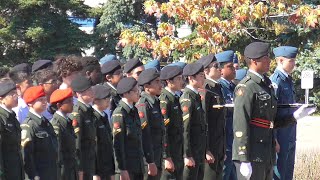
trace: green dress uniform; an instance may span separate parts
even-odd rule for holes
[[[64,117],[63,115],[56,112],[53,116],[51,123],[57,136],[58,142],[58,179],[61,180],[77,180],[78,178],[78,168],[76,150],[76,137],[73,126],[72,125],[72,120],[67,117]]]
[[[110,85],[110,83],[104,83],[103,85],[109,88],[110,88],[111,99],[110,102],[110,110],[112,115],[113,112],[119,104],[119,102],[121,99],[120,95],[119,94],[118,95],[114,86]]]
[[[121,100],[118,107],[114,111],[112,116],[113,120],[113,128],[114,144],[114,148],[117,166],[118,169],[128,171],[129,176],[131,180],[143,180],[144,167],[143,156],[142,139],[141,124],[138,113],[137,109],[133,106],[134,107],[129,107],[125,102]]]
[[[166,128],[164,140],[164,158],[171,158],[174,164],[175,168],[174,172],[165,171],[163,174],[163,179],[171,179],[182,180],[183,174],[184,163],[183,158],[183,126],[182,113],[179,101],[179,97],[165,89],[163,89],[160,98],[160,102],[161,112],[163,116],[164,120],[165,128]]]
[[[205,168],[205,175],[204,179],[211,180],[222,179],[223,173],[224,160],[226,152],[226,133],[225,129],[226,119],[226,112],[225,108],[218,105],[224,105],[225,103],[222,92],[220,84],[210,79],[206,79],[204,86],[204,91],[200,91],[201,96],[203,97],[202,102],[203,108],[205,112],[206,121],[208,125],[207,146],[207,150],[211,152],[215,159],[214,163],[210,164],[206,163]]]
[[[22,156],[21,151],[21,130],[19,121],[16,119],[16,115],[14,112],[10,112],[1,107],[0,108],[0,179],[7,180],[20,180],[24,179],[24,173]]]
[[[95,118],[93,112],[93,108],[90,106],[78,101],[73,109],[73,113],[70,114],[70,117],[73,121],[72,125],[73,125],[75,133],[77,137],[76,142],[77,156],[79,163],[79,171],[84,171],[84,180],[91,180],[96,170],[96,153],[95,149],[96,145],[96,133]]]
[[[251,162],[252,168],[252,174],[251,179],[255,180],[260,179],[267,179],[271,180],[273,177],[273,168],[276,158],[275,145],[274,128],[279,128],[291,123],[296,123],[295,119],[291,118],[284,120],[276,120],[277,104],[277,100],[270,80],[266,76],[260,77],[250,69],[247,75],[237,86],[235,90],[234,125],[233,160],[236,161],[236,166],[238,170],[241,162]],[[238,173],[238,179],[245,179],[242,175]]]
[[[151,176],[149,174],[147,179],[160,179],[162,172],[163,148],[164,130],[165,132],[164,122],[161,114],[160,107],[160,102],[157,97],[152,97],[144,91],[141,93],[141,97],[136,105],[139,112],[139,116],[141,121],[142,135],[142,139],[144,154],[147,163],[155,163],[157,167],[158,171],[156,176]]]
[[[184,167],[183,179],[188,180],[199,180],[203,179],[204,173],[204,168],[206,148],[206,144],[207,140],[206,141],[207,125],[205,119],[204,111],[202,107],[201,98],[199,93],[187,86],[184,90],[184,92],[180,98],[180,104],[183,112],[184,136],[184,158],[191,157],[195,160],[195,167]]]
[[[30,179],[34,179],[35,176],[39,176],[40,179],[51,180],[57,180],[57,165],[58,147],[57,138],[53,128],[49,121],[42,116],[41,118],[34,114],[30,112],[27,117],[23,124],[21,124],[22,132],[21,131],[22,146],[24,158],[24,165],[25,171],[29,178]]]
[[[96,174],[100,176],[101,180],[109,180],[115,173],[114,155],[113,146],[113,139],[112,132],[108,119],[107,115],[103,112],[99,112],[96,110],[94,110],[94,113],[96,125],[97,140],[96,157],[97,155],[96,164]]]

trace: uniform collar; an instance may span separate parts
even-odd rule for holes
[[[260,78],[262,80],[264,80],[264,77],[258,73],[251,69],[248,70],[248,71]]]
[[[129,105],[131,104],[127,103],[127,100],[124,98],[122,98],[119,103],[120,106],[124,108],[127,112],[128,114],[130,112],[133,107],[133,105]]]
[[[171,94],[174,96],[175,96],[175,92],[171,91],[168,87],[165,87],[165,91],[166,90]]]
[[[80,99],[79,98],[77,99],[78,101],[79,102],[88,108],[92,107],[88,104],[87,104]]]
[[[108,84],[113,90],[117,90],[116,89],[111,83],[107,82],[105,83]]]
[[[105,117],[105,113],[102,111],[98,110],[98,109],[95,105],[91,107],[103,117]]]
[[[211,78],[206,78],[206,79],[215,83],[217,83],[219,82]]]
[[[42,116],[36,112],[31,108],[30,108],[29,112],[32,113],[32,114],[40,119],[42,118]]]
[[[13,111],[8,109],[4,104],[0,104],[0,107],[6,111],[11,114]]]
[[[154,104],[157,99],[157,97],[153,96],[152,96],[144,91],[141,93],[141,97],[145,97],[151,104]]]
[[[134,108],[133,107],[133,105],[128,103],[127,99],[123,98],[121,99],[126,106],[130,109]]]
[[[68,120],[69,120],[67,116],[65,116],[62,112],[58,110],[57,112],[56,110],[56,114],[57,114],[62,117]]]
[[[194,93],[199,94],[199,93],[195,88],[190,85],[188,85],[185,87],[193,91]]]
[[[287,72],[286,73],[282,67],[277,67],[276,70],[277,70],[283,74],[287,79],[289,75]]]

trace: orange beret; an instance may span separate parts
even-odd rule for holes
[[[32,102],[41,97],[45,96],[45,94],[44,90],[42,86],[32,86],[34,87],[30,87],[27,89],[26,90],[23,96],[24,101],[27,103],[27,104]]]
[[[68,89],[58,89],[53,92],[50,97],[50,104],[54,104],[55,103],[60,102],[68,98],[73,97],[72,90],[71,88],[66,88]]]

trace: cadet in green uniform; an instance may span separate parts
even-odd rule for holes
[[[22,145],[24,156],[24,165],[25,171],[29,179],[39,180],[40,179],[53,180],[57,180],[57,165],[58,147],[57,138],[53,128],[49,121],[41,115],[46,109],[47,103],[44,90],[42,86],[34,86],[27,89],[24,94],[23,98],[26,103],[29,107],[29,113],[26,119],[23,124],[21,124],[22,131],[21,132]]]
[[[110,107],[111,115],[112,113],[118,105],[121,98],[119,94],[117,94],[116,89],[116,87],[119,82],[122,78],[122,69],[119,61],[117,60],[110,60],[112,61],[107,61],[107,62],[103,64],[101,70],[104,77],[104,79],[105,83],[103,85],[110,87],[111,91],[111,98]]]
[[[121,180],[143,180],[144,167],[143,156],[142,139],[141,124],[137,110],[133,104],[139,100],[139,90],[137,86],[137,81],[133,78],[123,78],[119,83],[117,87],[117,93],[121,95],[123,99],[119,102],[119,106],[115,110],[112,116],[113,120],[114,149],[117,165],[120,170],[120,176]]]
[[[63,90],[58,89],[53,92],[50,98],[51,109],[55,112],[51,121],[51,125],[52,124],[58,139],[58,180],[78,180],[78,174],[76,148],[76,137],[72,123],[72,119],[68,118],[67,114],[73,112],[73,96],[71,87]]]
[[[183,94],[180,98],[180,102],[181,108],[183,112],[184,134],[184,162],[185,166],[183,176],[183,180],[202,180],[204,176],[204,166],[206,155],[206,140],[207,126],[205,118],[204,111],[202,107],[200,93],[199,95],[198,89],[203,87],[205,78],[204,74],[204,70],[202,64],[198,63],[193,63],[185,66],[183,70],[183,75],[187,78],[188,84],[184,90]],[[212,155],[208,154],[207,160],[212,162]]]
[[[164,140],[164,170],[162,177],[163,180],[169,180],[173,179],[178,180],[183,180],[183,169],[184,165],[183,156],[183,127],[182,112],[180,107],[179,98],[174,92],[181,90],[184,82],[182,76],[182,68],[178,66],[166,66],[161,70],[160,79],[167,85],[163,89],[159,99],[160,99],[161,112],[164,119],[164,123],[166,128]]]
[[[16,114],[11,110],[18,105],[18,95],[16,90],[16,86],[13,82],[7,79],[0,82],[0,88],[1,86],[0,93],[0,179],[9,180],[24,180],[24,175],[23,162],[21,152],[21,130],[19,121],[16,118]]]
[[[93,107],[94,111],[95,120],[96,124],[97,138],[96,157],[97,155],[96,164],[96,175],[98,175],[101,180],[109,180],[114,179],[115,169],[114,159],[113,144],[113,138],[111,129],[109,121],[107,116],[103,111],[108,108],[110,103],[110,89],[102,85],[97,85],[93,87],[94,99]]]
[[[160,107],[160,101],[156,96],[161,95],[161,84],[159,74],[155,68],[151,68],[144,71],[140,74],[138,81],[138,85],[143,86],[143,92],[141,93],[141,97],[136,105],[139,112],[139,116],[141,121],[143,147],[145,159],[148,164],[148,173],[144,179],[160,179],[162,172],[162,166],[163,144],[163,140],[165,128],[163,119],[161,114]]]
[[[221,76],[221,70],[217,61],[213,53],[208,55],[202,58],[197,61],[204,66],[204,70],[206,78],[204,86],[204,89],[200,91],[201,98],[203,96],[202,102],[203,108],[205,112],[206,116],[206,120],[208,125],[208,133],[207,137],[208,139],[207,150],[213,154],[214,159],[214,163],[206,163],[205,168],[205,174],[204,179],[209,180],[223,180],[223,171],[224,161],[226,154],[226,133],[225,128],[226,120],[225,116],[226,110],[222,105],[224,105],[224,100],[221,88],[221,86],[218,81]]]
[[[126,77],[132,77],[136,79],[137,81],[138,79],[138,78],[141,73],[141,72],[145,70],[143,63],[137,58],[132,58],[134,59],[129,59],[125,65],[124,64],[124,68],[123,72],[125,73]]]
[[[274,128],[278,128],[286,126],[286,125],[296,123],[296,119],[292,116],[280,119],[276,119],[277,105],[277,101],[274,90],[268,77],[264,74],[269,71],[270,63],[270,59],[268,55],[270,46],[269,43],[255,42],[248,45],[245,49],[244,54],[249,68],[247,76],[237,85],[235,92],[234,122],[233,126],[234,130],[233,157],[236,166],[238,179],[249,179],[256,180],[260,179],[269,180],[273,180],[273,167],[275,164],[275,145]],[[308,109],[300,108],[301,112],[303,112]]]
[[[76,143],[77,154],[79,163],[79,178],[83,177],[83,180],[91,180],[96,170],[95,164],[96,160],[96,154],[95,150],[96,144],[96,129],[94,120],[95,120],[92,108],[90,104],[92,103],[93,99],[93,95],[91,86],[91,82],[85,77],[80,75],[73,80],[71,84],[72,90],[75,92],[78,99],[76,104],[73,109],[73,113],[71,113],[70,117],[73,121],[72,125],[77,136]]]

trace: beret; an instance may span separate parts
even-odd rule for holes
[[[247,46],[246,47],[244,51],[244,56],[250,59],[258,59],[269,54],[270,44],[268,43],[258,42],[255,42],[251,43]]]
[[[245,77],[247,73],[247,69],[240,69],[236,70],[236,75],[235,79],[240,81]]]
[[[153,60],[144,65],[145,69],[155,68],[156,69],[159,71],[160,71],[160,61],[158,60]]]
[[[117,60],[116,56],[112,54],[106,54],[104,57],[99,60],[99,64],[102,65],[107,62],[109,61],[116,60]]]
[[[199,63],[195,62],[195,63],[188,64],[184,67],[183,71],[183,75],[186,76],[192,76],[199,73],[200,72],[204,70],[203,65]]]
[[[35,62],[34,63],[32,66],[32,71],[33,73],[39,70],[44,69],[50,66],[53,66],[53,64],[51,60],[39,60]]]
[[[108,61],[102,65],[101,70],[102,74],[106,75],[107,74],[111,74],[115,71],[119,69],[121,69],[121,65],[119,61],[117,60],[111,60],[113,61]]]
[[[177,76],[182,74],[182,70],[183,70],[181,67],[177,66],[166,66],[161,70],[160,75],[160,79],[162,80],[166,80],[171,79]]]
[[[141,72],[141,73],[138,78],[138,85],[143,85],[148,83],[152,81],[160,76],[159,72],[154,68],[150,68],[152,69],[147,69]]]
[[[178,62],[177,62],[167,65],[168,66],[178,66],[182,68],[182,69],[188,64],[180,61]]]
[[[0,91],[0,97],[2,97],[9,93],[11,91],[15,89],[16,89],[16,87],[15,83],[9,80],[7,81],[0,82],[0,88],[1,86]]]
[[[92,87],[93,92],[94,96],[94,99],[103,99],[107,98],[111,96],[110,92],[110,88],[106,87],[108,86],[100,85],[96,85]]]
[[[56,103],[61,102],[66,99],[73,97],[72,89],[70,88],[66,88],[68,89],[58,89],[53,92],[50,97],[50,104],[52,104]]]
[[[297,52],[298,54],[298,49],[296,47],[288,46],[281,46],[273,49],[273,54],[274,52],[275,57],[281,57],[292,58],[296,58]]]
[[[22,72],[30,73],[31,71],[31,69],[28,63],[21,63],[23,64],[19,64],[13,67],[10,71],[13,72],[17,72],[24,71]]]
[[[238,56],[235,52],[233,58],[233,63],[236,64],[238,64],[239,60],[238,62]]]
[[[234,52],[235,51],[229,50],[225,51],[224,51],[217,54],[215,56],[218,62],[221,63],[233,62]]]
[[[217,60],[214,54],[213,55],[212,53],[208,55],[200,58],[198,61],[198,63],[202,64],[204,68],[206,68],[213,62]]]
[[[26,91],[24,93],[23,98],[26,104],[30,103],[36,100],[41,97],[45,96],[45,94],[44,90],[42,86],[33,86],[26,89]]]
[[[119,82],[117,86],[117,93],[121,95],[130,91],[136,86],[137,82],[134,78],[130,77],[124,77],[126,78],[122,78]]]
[[[129,59],[125,65],[124,66],[124,73],[129,73],[134,69],[137,67],[141,66],[144,64],[137,58],[132,58],[134,59]]]
[[[92,85],[90,80],[86,77],[82,75],[77,75],[79,76],[76,76],[74,80],[71,83],[71,87],[73,91],[77,92],[81,92],[85,91],[91,87]]]

